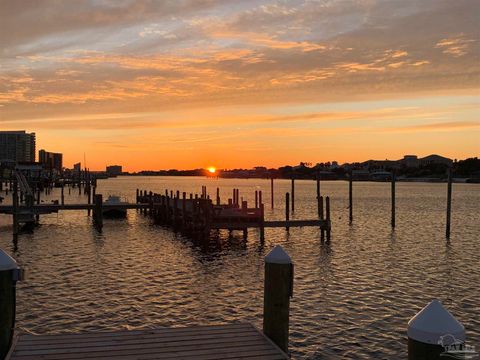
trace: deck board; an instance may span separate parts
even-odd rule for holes
[[[138,330],[125,330],[112,332],[47,335],[36,335],[26,334],[18,336],[8,359],[13,360],[28,360],[39,359],[56,360],[99,359],[196,359],[204,360],[225,359],[288,359],[287,355],[283,352],[251,324],[240,323],[227,325],[174,328],[165,328]]]

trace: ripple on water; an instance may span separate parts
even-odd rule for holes
[[[250,230],[245,243],[239,233],[230,239],[227,232],[220,230],[210,248],[199,246],[167,229],[152,225],[142,216],[132,210],[125,221],[105,221],[103,233],[98,235],[83,212],[71,212],[41,217],[41,226],[33,234],[21,235],[14,255],[27,271],[29,277],[18,285],[18,327],[32,333],[76,332],[248,321],[261,328],[263,300],[263,256],[277,244],[281,244],[295,261],[295,287],[291,307],[291,350],[296,359],[381,359],[406,358],[406,325],[409,319],[433,298],[439,298],[466,327],[468,337],[473,345],[480,344],[480,290],[479,286],[480,185],[454,184],[451,242],[444,240],[445,184],[397,184],[397,229],[392,233],[389,223],[389,183],[354,183],[354,224],[348,225],[348,185],[343,182],[322,182],[322,193],[331,196],[333,227],[332,244],[321,244],[318,228],[292,229],[288,235],[283,229],[267,229],[265,242],[260,244],[258,230]],[[229,197],[231,188],[236,186],[246,201],[253,202],[255,190],[263,190],[265,202],[269,203],[269,181],[224,179],[120,177],[99,182],[99,193],[133,197],[136,187],[161,192],[166,188],[197,192],[205,182],[211,193],[220,185],[222,199]],[[316,213],[315,182],[297,181],[295,218],[314,218]],[[290,189],[290,181],[276,181],[276,210],[266,209],[267,219],[283,219],[284,193]],[[0,247],[11,251],[10,228],[3,216],[0,220]],[[78,202],[78,195],[72,195],[67,202]],[[55,190],[50,197],[55,198],[59,195]]]

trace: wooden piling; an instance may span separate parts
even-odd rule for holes
[[[258,192],[256,189],[255,194],[255,208],[258,208]]]
[[[295,206],[294,201],[295,203],[295,180],[292,176],[291,183],[291,205],[292,213],[294,212]]]
[[[64,185],[62,182],[61,189],[61,204],[64,205],[65,203],[64,189]]]
[[[289,231],[288,221],[289,221],[290,201],[290,194],[287,192],[285,196],[285,215],[287,224],[286,225],[286,231]]]
[[[220,205],[221,203],[220,195],[220,191],[218,187],[216,189],[216,205]]]
[[[241,209],[244,211],[247,211],[248,205],[247,201],[242,201],[241,205]]]
[[[4,251],[0,249],[0,308],[1,312],[0,321],[0,359],[6,358],[12,344],[15,326],[16,298],[16,281],[19,280],[19,269],[15,260],[8,255]]]
[[[94,198],[94,205],[93,218],[95,227],[96,227],[100,232],[103,227],[103,198],[102,194],[96,194]]]
[[[186,227],[186,220],[187,222],[186,215],[186,192],[183,192],[182,195],[182,227],[184,231]]]
[[[396,213],[395,215],[396,209],[396,196],[395,192],[396,182],[396,175],[395,170],[392,170],[391,177],[391,227],[395,229],[396,223]]]
[[[349,175],[349,219],[350,225],[353,221],[353,172],[354,171],[350,170]]]
[[[327,224],[326,237],[328,242],[330,241],[331,237],[331,228],[330,209],[330,198],[327,196],[325,199],[326,217]]]
[[[87,204],[89,204],[90,206],[92,199],[92,193],[91,188],[92,187],[88,186],[87,191]],[[91,214],[91,212],[90,207],[87,211],[87,216],[90,216]]]
[[[264,205],[262,202],[260,205],[260,215],[261,213],[260,222],[260,240],[263,241],[264,239],[264,226],[265,218],[264,209]]]
[[[450,238],[451,222],[451,210],[452,190],[452,173],[451,168],[448,169],[447,190],[447,203],[446,224],[446,238],[448,239]]]
[[[259,192],[258,190],[258,209],[261,205],[262,203],[263,205],[262,193],[261,189]]]
[[[317,203],[318,209],[318,213],[320,221],[321,220],[325,220],[324,217],[324,200],[323,196],[320,196]],[[324,241],[325,239],[325,235],[326,231],[323,226],[320,227],[321,235],[321,241]]]
[[[294,267],[291,259],[281,246],[277,245],[265,258],[264,302],[263,323],[263,333],[267,336],[282,350],[288,354],[289,332],[289,321],[290,299],[293,295],[293,281]]]
[[[432,301],[413,317],[408,323],[407,331],[408,343],[408,360],[428,360],[455,359],[466,359],[475,357],[474,347],[470,346],[471,353],[472,357],[467,357],[467,351],[465,327],[436,299]]]
[[[320,174],[318,170],[317,169],[316,176],[316,192],[317,198],[318,200],[321,195],[320,190]]]

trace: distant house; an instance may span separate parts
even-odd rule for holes
[[[453,160],[448,158],[444,157],[434,154],[433,154],[420,159],[419,160],[422,166],[429,165],[441,164],[445,165],[450,166],[453,164]]]
[[[402,166],[409,168],[416,168],[420,166],[420,162],[417,156],[415,155],[405,155],[402,160],[398,160],[398,163]]]
[[[367,170],[371,170],[369,171],[375,170],[377,171],[389,169],[397,167],[398,161],[388,160],[369,160],[362,163],[361,164],[361,168]]]

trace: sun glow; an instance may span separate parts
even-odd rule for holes
[[[206,169],[210,172],[209,173],[213,174],[216,173],[216,168],[214,167],[209,167]]]

